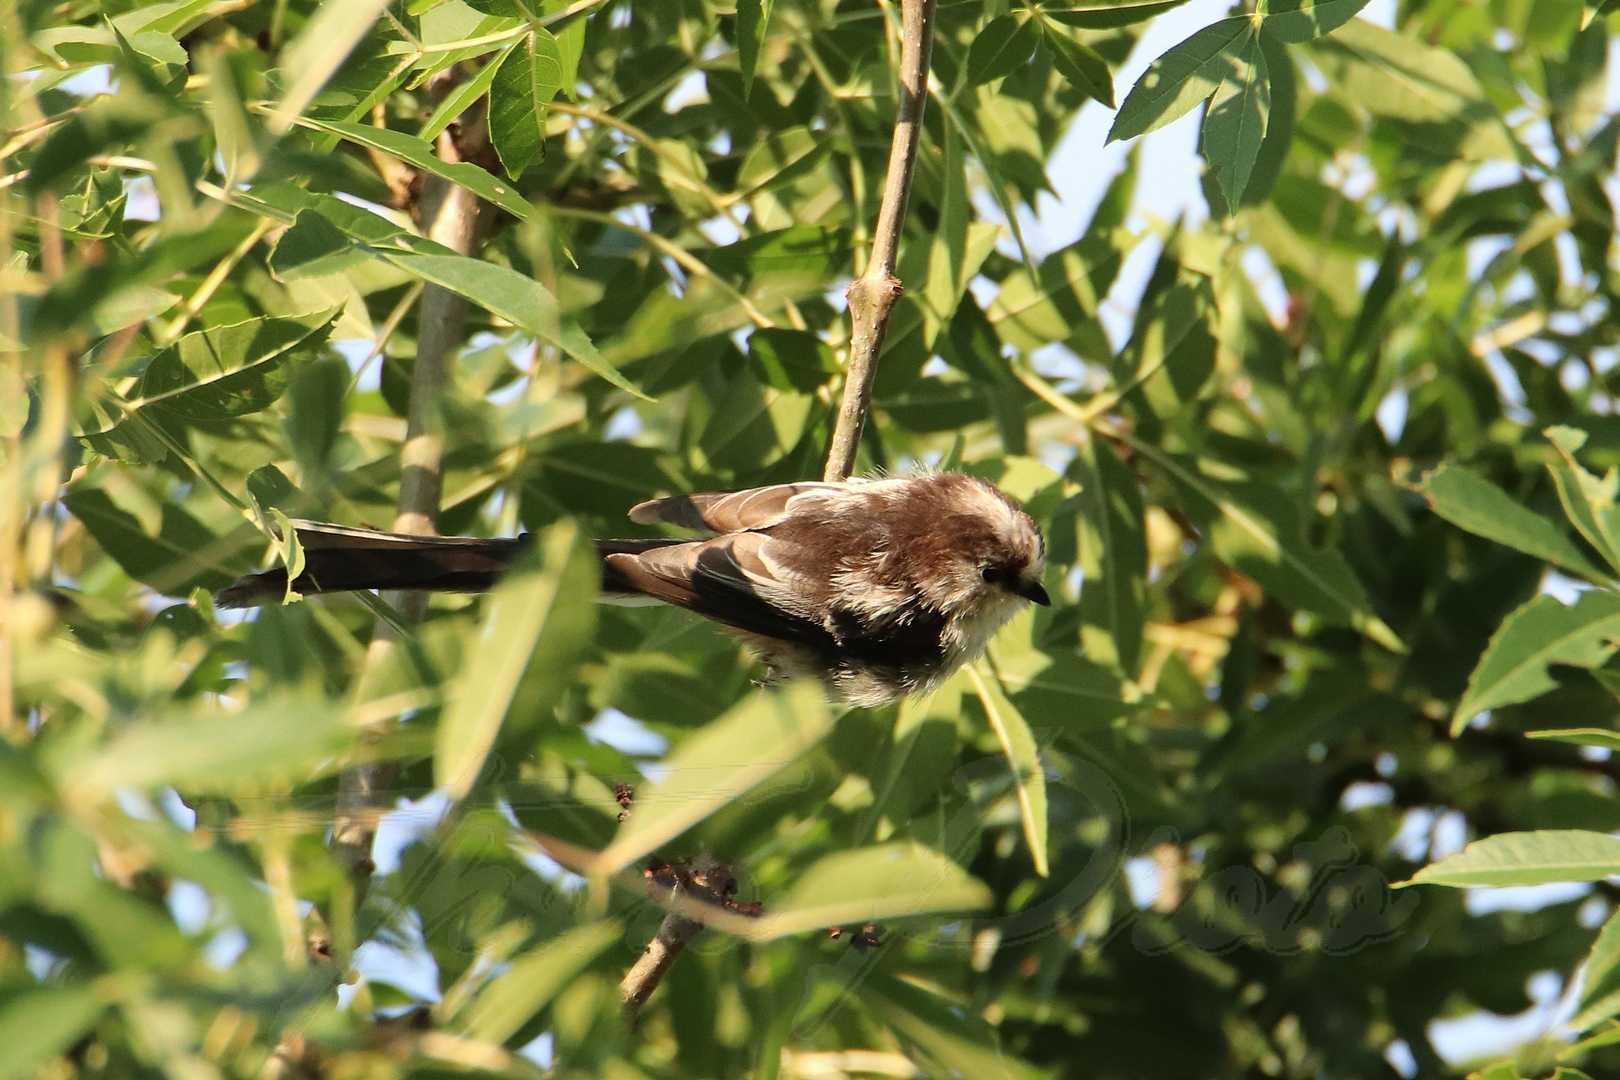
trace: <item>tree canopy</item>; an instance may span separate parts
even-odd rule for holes
[[[0,7],[0,923],[0,1077],[841,1076],[1599,1076],[1620,1074],[1620,800],[1620,448],[1612,0],[1409,0],[1382,26],[1355,0],[1259,0],[1201,26],[1175,1],[677,0],[20,0]],[[624,513],[646,497],[820,477],[861,349],[875,358],[856,470],[961,469],[996,481],[1044,527],[1053,607],[1025,612],[940,692],[879,711],[830,707],[813,686],[765,689],[737,643],[677,610],[600,606],[590,537],[655,536]],[[211,592],[253,568],[303,559],[287,523],[296,518],[537,540],[489,597],[292,596],[248,616],[215,610]],[[1142,139],[1195,112],[1205,214],[1154,216],[1134,151],[1073,235],[1032,234],[1041,207],[1074,188],[1055,154],[1081,114],[1105,112],[1108,142]],[[881,266],[888,198],[900,296],[853,346],[844,290]],[[1493,1042],[1490,1018],[1528,1010],[1559,997],[1539,1038]],[[1117,77],[1148,27],[1185,28],[1130,86]],[[897,119],[922,106],[913,173],[890,169]],[[925,63],[926,102],[905,90],[905,56]]]

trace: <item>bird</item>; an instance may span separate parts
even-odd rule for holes
[[[670,537],[595,541],[602,566],[602,599],[665,603],[708,618],[741,639],[763,662],[766,684],[797,678],[817,678],[832,699],[857,707],[880,707],[912,694],[927,693],[982,654],[996,631],[1028,604],[1050,605],[1043,579],[1046,553],[1042,531],[1020,504],[987,480],[961,473],[942,471],[822,482],[791,482],[743,490],[673,495],[638,503],[627,514],[636,524],[676,526],[707,534],[697,538]],[[304,595],[373,589],[478,592],[489,590],[530,543],[529,533],[515,538],[417,536],[301,520],[292,522],[306,561],[291,589]],[[285,595],[286,570],[276,569],[242,577],[217,593],[222,607],[248,607]]]

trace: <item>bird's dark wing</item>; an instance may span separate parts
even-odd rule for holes
[[[701,493],[673,496],[643,502],[630,509],[629,518],[639,524],[665,523],[720,534],[766,528],[782,520],[788,514],[791,502],[802,496],[837,493],[849,489],[847,484],[804,482],[781,484],[733,492]]]
[[[793,583],[785,577],[778,562],[770,557],[771,539],[760,534],[745,533],[707,540],[673,544],[637,554],[611,554],[606,557],[609,575],[636,591],[744,631],[821,650],[834,649],[836,641],[820,622],[810,617],[806,606],[798,602]]]

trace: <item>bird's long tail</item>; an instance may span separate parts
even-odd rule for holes
[[[293,590],[303,595],[366,590],[411,590],[453,592],[481,592],[489,590],[532,541],[528,533],[515,538],[424,537],[300,520],[292,522],[306,561],[303,570],[293,581]],[[280,600],[287,588],[286,568],[277,568],[239,578],[215,594],[216,605],[229,608],[251,607]],[[639,553],[680,541],[665,539],[595,541],[599,555]],[[602,585],[604,594],[631,595],[637,592],[604,560]]]

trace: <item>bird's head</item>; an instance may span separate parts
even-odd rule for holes
[[[938,501],[938,512],[918,514],[935,533],[917,546],[929,554],[928,563],[935,571],[929,575],[937,585],[934,600],[943,608],[968,617],[989,616],[1003,622],[1027,601],[1045,606],[1051,603],[1042,581],[1045,569],[1045,543],[1038,526],[1016,501],[985,480],[957,474],[942,474],[930,478],[936,489],[929,494]]]

